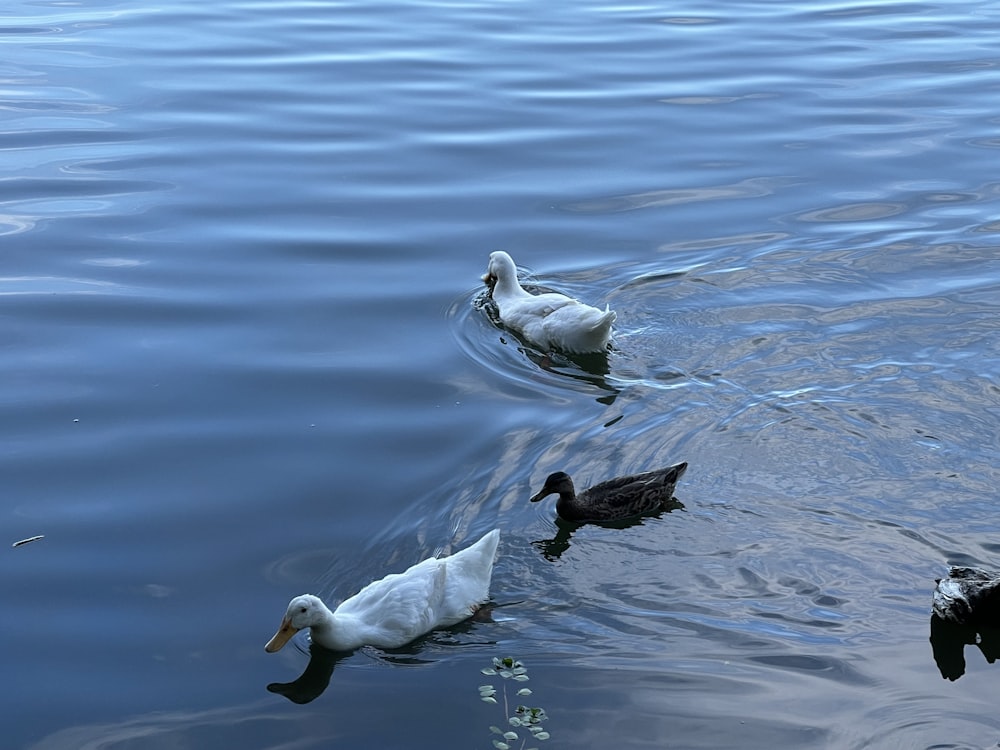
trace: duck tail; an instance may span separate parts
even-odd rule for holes
[[[681,462],[662,470],[660,479],[663,486],[671,486],[677,483],[687,470],[688,466],[688,462]]]
[[[598,332],[605,332],[610,331],[611,326],[617,319],[617,313],[606,306],[606,308],[596,319],[590,329],[591,331]]]
[[[494,529],[482,536],[480,540],[473,544],[470,549],[474,548],[478,550],[484,560],[494,561],[496,555],[496,551],[499,543],[500,535],[499,529]]]

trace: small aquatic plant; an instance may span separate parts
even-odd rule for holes
[[[495,750],[510,750],[520,740],[519,750],[537,750],[526,746],[529,740],[545,741],[551,737],[542,724],[549,718],[543,708],[518,704],[511,710],[506,683],[501,683],[504,715],[510,728],[506,731],[497,726],[491,726],[490,731],[497,736],[491,741]],[[523,663],[511,657],[493,658],[493,666],[480,670],[484,675],[501,677],[504,681],[527,682],[529,678]],[[496,687],[490,683],[479,687],[480,699],[487,703],[499,705]],[[532,691],[526,687],[522,687],[516,691],[516,698],[531,696]]]

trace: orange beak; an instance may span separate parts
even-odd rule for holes
[[[278,630],[269,642],[265,645],[265,652],[272,653],[279,651],[299,630],[292,626],[290,621],[286,616],[282,621]]]

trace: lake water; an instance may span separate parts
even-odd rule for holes
[[[25,750],[225,748],[490,748],[503,711],[478,699],[494,657],[520,658],[555,748],[986,748],[1000,743],[995,697],[1000,671],[970,644],[959,679],[944,679],[929,642],[931,590],[950,563],[1000,567],[995,491],[1000,480],[1000,6],[986,2],[759,2],[656,4],[487,2],[57,2],[13,0],[0,13],[2,402],[0,522],[4,747]],[[310,654],[304,636],[276,656],[263,653],[291,595],[314,591],[332,603],[427,556],[460,548],[494,526],[503,532],[493,583],[494,619],[436,633],[397,653],[365,648],[335,663]],[[531,282],[617,309],[616,347],[604,367],[531,351],[478,308],[489,251],[507,249]],[[553,502],[527,503],[550,471],[568,470],[580,485],[685,460],[691,465],[675,492],[684,507],[626,528],[557,528]],[[267,685],[294,681],[308,666],[320,678],[286,698]]]

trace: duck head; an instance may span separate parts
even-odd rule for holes
[[[550,474],[546,479],[544,485],[541,490],[530,498],[530,502],[537,502],[552,494],[560,494],[567,493],[573,497],[575,494],[575,488],[571,478],[567,473],[561,471]]]
[[[496,251],[491,253],[486,274],[481,277],[489,288],[492,294],[497,284],[507,282],[512,279],[516,282],[517,277],[516,272],[516,266],[513,260],[509,254],[503,251]]]
[[[299,630],[323,623],[326,607],[318,597],[311,595],[300,595],[291,600],[277,632],[265,646],[265,650],[269,653],[278,652]]]

